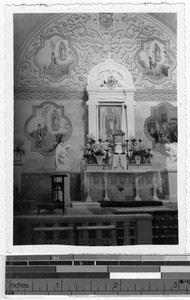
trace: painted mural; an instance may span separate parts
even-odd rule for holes
[[[25,126],[25,133],[32,143],[32,151],[37,151],[44,155],[52,155],[59,141],[63,137],[65,141],[71,136],[72,132],[72,125],[70,121],[64,114],[63,107],[55,104],[51,102],[45,102],[39,106],[34,106],[32,112],[32,116],[26,121]]]
[[[58,35],[53,35],[46,39],[42,38],[42,45],[43,45],[40,50],[36,52],[35,58],[36,62],[40,69],[41,77],[45,77],[49,79],[49,80],[53,82],[59,81],[64,78],[63,77],[67,76],[66,77],[70,76],[70,72],[72,67],[77,64],[77,56],[75,51],[71,49],[71,48],[68,43],[68,40],[64,39]]]
[[[145,133],[148,138],[152,141],[154,150],[157,150],[166,155],[165,144],[170,143],[177,143],[178,139],[178,131],[177,112],[177,108],[168,103],[162,103],[164,104],[160,104],[156,107],[152,107],[152,109],[151,116],[146,120],[145,125]]]
[[[150,39],[149,41],[143,42],[142,43],[142,48],[137,54],[135,58],[137,64],[142,71],[142,75],[143,77],[156,82],[162,79],[164,80],[164,77],[171,77],[171,71],[176,65],[176,60],[174,55],[170,53],[170,52],[167,48],[167,43],[163,43],[158,39]]]
[[[87,83],[87,77],[91,69],[96,65],[104,61],[110,55],[114,60],[127,68],[132,75],[135,88],[144,89],[177,89],[177,82],[176,57],[177,53],[176,38],[176,34],[172,31],[160,21],[149,14],[121,13],[81,13],[79,14],[59,14],[45,20],[38,32],[31,34],[31,39],[27,44],[23,46],[23,51],[16,64],[15,73],[15,83],[16,87],[62,87],[70,89],[84,89]]]

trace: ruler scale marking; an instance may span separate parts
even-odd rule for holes
[[[155,294],[180,295],[189,294],[190,288],[190,259],[180,258],[180,256],[166,257],[157,256],[157,262],[155,258],[151,261],[151,256],[141,256],[142,260],[140,262],[139,257],[135,262],[135,256],[124,256],[120,255],[117,261],[117,256],[106,256],[104,260],[102,255],[92,256],[76,255],[37,256],[8,256],[6,263],[6,294],[51,294],[67,294],[71,295],[77,293],[89,295],[89,292],[95,294],[103,294],[124,295],[151,294]],[[138,278],[132,279],[111,279],[111,274],[115,273],[119,277],[131,272],[135,272]],[[139,279],[143,272],[146,275],[151,272],[157,274],[161,273],[161,278],[149,279]],[[68,272],[65,272],[68,267],[73,269],[71,273],[75,273],[76,277],[72,275],[68,276]],[[89,273],[90,268],[104,268],[100,273],[93,270]],[[67,256],[69,259],[73,258],[69,267],[66,263]],[[25,275],[29,278],[20,278]],[[88,279],[90,274],[93,280]],[[45,272],[51,271],[48,275]],[[77,270],[82,272],[76,273]],[[14,278],[8,278],[9,276]],[[75,290],[73,287],[75,284]]]

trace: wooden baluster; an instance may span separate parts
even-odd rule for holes
[[[52,239],[53,244],[60,244],[60,231],[58,230],[54,230],[53,233],[53,241]],[[60,224],[55,223],[54,226],[55,227],[57,228],[60,227]]]
[[[124,223],[123,221],[124,231],[124,238],[123,245],[130,245],[130,223],[129,221],[125,221]]]
[[[69,233],[69,236],[68,241],[70,245],[75,245],[75,238],[74,227],[74,223],[70,223],[67,225],[73,228]]]
[[[104,174],[104,184],[105,194],[104,201],[109,201],[110,200],[108,194],[108,174],[106,171]]]
[[[47,244],[46,237],[46,232],[42,230],[43,231],[40,231],[38,232],[39,236],[38,234],[39,240],[39,242],[37,243],[42,244]],[[44,227],[43,224],[42,226]]]
[[[113,224],[115,227],[115,229],[114,227],[111,231],[111,245],[115,246],[116,244],[117,246],[117,240],[116,231],[116,222],[113,222]]]
[[[139,174],[137,173],[135,173],[135,184],[136,194],[135,201],[141,201],[141,199],[139,195]]]
[[[157,196],[157,191],[156,178],[156,174],[157,173],[153,172],[153,178],[152,176],[153,184],[153,201],[158,201],[159,199]]]
[[[98,246],[102,246],[103,244],[103,229],[97,229],[97,234],[96,232],[97,236],[97,240],[96,238],[97,242],[96,245]],[[98,226],[102,226],[102,222],[99,222],[95,225]]]
[[[85,185],[87,192],[86,202],[92,202],[91,193],[91,180],[90,173],[87,175],[86,171],[85,173],[85,177],[84,182],[86,183]]]
[[[152,219],[151,214],[149,219],[140,220],[140,219],[136,221],[136,239],[135,241],[137,245],[146,244],[144,245],[152,244]]]
[[[88,229],[82,229],[81,232],[81,241],[82,245],[89,245],[89,233]],[[88,226],[88,223],[83,223],[82,226]]]

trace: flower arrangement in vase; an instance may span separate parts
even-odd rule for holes
[[[25,150],[23,146],[23,144],[14,144],[14,161],[20,161],[22,160],[22,156],[25,155]]]
[[[141,164],[150,163],[151,161],[150,159],[154,156],[150,153],[151,149],[146,147],[146,146],[142,141],[140,138],[138,140],[133,137],[131,137],[127,144],[128,144],[128,147],[127,152],[129,163]]]
[[[96,163],[96,160],[94,155],[95,145],[95,137],[91,134],[92,135],[87,135],[87,142],[85,146],[81,146],[81,150],[83,150],[83,158],[84,158],[86,163],[88,164],[92,164]]]
[[[80,148],[83,150],[83,156],[87,164],[100,164],[105,163],[105,164],[109,162],[109,151],[108,142],[102,142],[102,140],[100,138],[98,143],[96,142],[95,137],[91,134],[89,135],[87,135],[87,142],[85,146]]]

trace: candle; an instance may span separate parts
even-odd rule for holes
[[[99,139],[102,140],[103,136],[103,135],[102,131],[99,131]]]

